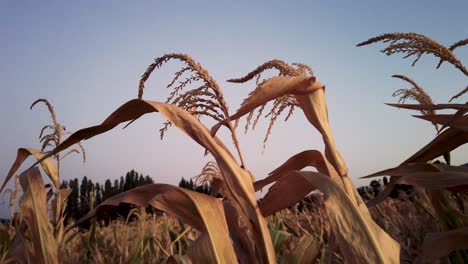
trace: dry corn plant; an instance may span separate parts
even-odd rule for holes
[[[437,259],[447,256],[454,251],[468,249],[468,218],[464,213],[451,205],[448,200],[449,192],[455,193],[468,194],[468,169],[463,167],[450,165],[450,151],[468,142],[468,103],[462,104],[450,104],[451,101],[460,97],[467,92],[467,88],[457,94],[450,99],[448,104],[435,104],[423,89],[412,80],[402,75],[394,75],[393,77],[399,78],[413,85],[413,88],[397,90],[393,96],[400,96],[399,103],[403,103],[405,99],[414,99],[421,104],[388,104],[395,107],[415,110],[419,110],[423,115],[417,117],[429,121],[437,128],[441,126],[436,137],[429,143],[397,167],[375,173],[365,178],[386,175],[392,177],[389,185],[379,196],[369,202],[369,207],[381,202],[389,195],[396,183],[405,183],[425,188],[431,199],[432,205],[437,214],[439,219],[445,227],[445,232],[429,233],[424,240],[420,254],[419,260],[424,261]],[[390,44],[381,52],[391,55],[397,53],[405,53],[405,57],[416,56],[413,66],[423,54],[432,54],[440,59],[437,69],[445,61],[452,64],[466,76],[468,76],[466,68],[453,52],[457,48],[468,44],[468,39],[457,42],[448,48],[425,36],[413,33],[391,33],[379,36],[358,44],[360,46],[381,42]],[[463,263],[468,261],[467,251],[460,251],[450,255],[449,260],[453,263]],[[445,158],[447,164],[427,163],[441,156]],[[435,110],[446,110],[448,109],[456,110],[455,114],[436,114]]]
[[[311,68],[302,64],[296,64],[296,68],[274,61],[260,66],[258,72],[269,67],[283,67],[281,76],[264,81],[249,96],[234,115],[229,115],[226,103],[218,86],[203,68],[186,55],[169,54],[155,60],[143,76],[140,83],[139,98],[125,103],[99,125],[83,129],[73,134],[44,158],[50,157],[80,141],[105,132],[124,122],[134,121],[146,113],[159,112],[171,123],[180,129],[210,152],[221,170],[219,184],[223,197],[219,199],[165,184],[155,184],[139,187],[108,199],[76,223],[79,224],[120,203],[130,203],[143,206],[148,204],[181,218],[185,222],[201,232],[200,237],[194,242],[183,256],[173,254],[172,259],[180,263],[189,258],[192,262],[255,263],[276,263],[275,250],[264,218],[296,203],[316,188],[325,194],[325,207],[334,234],[330,240],[331,253],[336,243],[348,263],[397,263],[399,259],[399,245],[391,238],[372,220],[368,210],[349,179],[346,166],[335,146],[333,136],[329,126],[325,98],[325,88],[312,74]],[[245,168],[232,122],[272,100],[280,106],[274,115],[279,115],[289,99],[302,109],[309,121],[321,132],[325,145],[325,155],[315,150],[305,151],[291,158],[265,179],[254,183],[250,174]],[[177,105],[142,100],[144,83],[153,70],[169,59],[177,59],[186,63],[189,71],[194,72],[193,80],[202,81],[202,86],[181,94],[181,89],[175,89],[168,100]],[[215,134],[224,125],[230,130],[242,164],[238,164],[229,150]],[[256,201],[255,192],[270,182],[275,182],[260,205]],[[198,121],[200,116],[208,116],[220,122],[210,131]],[[315,166],[320,172],[297,172],[307,165]],[[309,247],[312,240],[308,240],[300,246]],[[174,79],[181,76],[179,71]]]
[[[282,165],[276,169],[265,179],[255,182],[254,186],[257,191],[268,184],[275,182],[265,196],[260,205],[263,215],[267,216],[297,203],[313,190],[319,189],[325,196],[325,206],[332,232],[328,246],[328,252],[333,252],[336,242],[347,263],[399,263],[399,245],[373,221],[366,206],[361,199],[349,178],[345,163],[335,146],[333,135],[328,122],[328,114],[325,97],[325,86],[317,81],[311,68],[303,64],[294,64],[290,65],[278,60],[272,60],[261,65],[242,78],[229,80],[231,82],[242,83],[259,76],[264,71],[272,68],[279,70],[279,76],[271,78],[260,83],[257,87],[242,104],[239,110],[231,116],[231,120],[236,120],[247,114],[247,128],[251,121],[253,111],[258,107],[260,116],[269,101],[274,101],[272,109],[267,116],[271,115],[269,127],[265,139],[265,143],[278,116],[289,107],[286,120],[295,108],[301,108],[309,122],[321,133],[325,146],[325,155],[316,150],[304,151],[290,158]],[[314,166],[319,172],[306,172],[298,171],[308,166]]]
[[[0,188],[0,194],[8,182],[27,158],[32,155],[38,160],[44,159],[40,162],[44,171],[52,181],[53,185],[48,184],[44,185],[39,171],[34,169],[28,170],[23,173],[17,178],[22,189],[23,193],[19,200],[19,226],[13,244],[12,259],[19,261],[27,261],[34,259],[39,262],[52,263],[58,261],[58,250],[64,241],[65,235],[65,211],[67,199],[72,190],[60,188],[60,161],[71,153],[80,153],[79,149],[73,149],[61,157],[58,152],[52,157],[43,159],[48,149],[57,147],[60,143],[65,132],[65,127],[57,121],[56,115],[53,107],[47,99],[38,99],[31,105],[30,110],[39,102],[44,103],[47,107],[51,116],[52,124],[44,126],[41,130],[39,138],[42,145],[41,149],[25,148],[19,148],[16,159],[9,171],[5,180]],[[83,156],[83,161],[85,161],[85,152],[81,143],[77,142]],[[51,215],[49,218],[49,205],[51,209]],[[49,130],[49,134],[43,133]],[[34,200],[38,195],[38,201]],[[32,247],[31,244],[37,244]],[[45,197],[45,201],[41,200]]]
[[[279,76],[262,81],[233,115],[229,114],[227,105],[220,88],[208,72],[187,55],[169,54],[156,59],[148,68],[140,82],[138,98],[130,101],[121,106],[99,125],[77,131],[41,159],[36,164],[44,161],[78,142],[106,132],[125,122],[133,122],[146,113],[160,112],[168,121],[161,131],[162,136],[170,124],[176,126],[211,153],[220,169],[216,190],[221,191],[224,198],[220,199],[165,184],[154,184],[142,186],[110,198],[94,209],[76,223],[78,225],[113,206],[117,206],[121,203],[130,203],[142,206],[151,205],[177,217],[200,232],[199,238],[190,244],[185,254],[172,254],[171,260],[177,262],[276,263],[275,250],[265,218],[296,203],[313,190],[320,190],[324,195],[324,208],[331,228],[327,252],[332,253],[337,245],[347,263],[399,263],[400,246],[372,220],[368,208],[361,199],[348,176],[347,166],[335,146],[333,135],[329,125],[324,85],[317,81],[311,68],[303,64],[289,64],[276,60],[265,63],[243,78],[230,81],[235,82],[245,82],[260,75],[264,70],[275,68],[280,71]],[[288,117],[296,107],[301,109],[310,123],[321,133],[325,146],[324,154],[316,150],[306,150],[292,157],[262,180],[253,183],[253,177],[246,169],[233,122],[248,114],[248,125],[252,119],[254,110],[259,108],[260,117],[268,101],[274,101],[266,140],[273,125],[280,114],[289,107]],[[178,72],[168,87],[173,87],[174,83],[185,73],[192,74],[174,88],[166,103],[142,100],[144,83],[155,70],[171,59],[181,60],[187,66]],[[416,154],[418,162],[432,155],[440,156],[468,137],[453,125],[466,126],[465,121],[466,105],[458,105],[456,109],[465,111],[459,118],[445,125],[450,127],[438,136],[439,140]],[[232,153],[215,134],[224,125],[231,133],[240,162],[239,164]],[[274,183],[260,205],[256,201],[255,192],[270,183]],[[210,131],[200,121],[200,117],[209,117],[218,122]],[[463,71],[461,63],[444,55],[440,60],[450,62]],[[311,238],[300,244],[302,249],[313,247]],[[314,166],[319,172],[298,171],[307,166]],[[196,88],[183,92],[183,88],[197,82],[201,83]],[[458,181],[442,188],[462,188]],[[447,140],[455,134],[456,142]],[[440,124],[441,119],[433,119],[433,123]],[[434,106],[424,105],[422,111]],[[449,166],[447,170],[455,170]],[[403,177],[407,180],[415,179]]]

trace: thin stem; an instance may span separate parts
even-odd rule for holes
[[[230,120],[228,120],[228,127],[231,132],[234,143],[235,146],[238,153],[242,168],[246,169],[246,166],[242,153],[241,154],[240,144],[238,140],[236,131],[232,124]]]

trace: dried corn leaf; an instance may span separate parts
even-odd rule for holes
[[[324,87],[320,82],[316,81],[315,77],[297,76],[291,77],[285,76],[283,77],[273,77],[259,86],[252,92],[249,95],[247,99],[245,99],[241,106],[231,118],[231,120],[236,120],[247,114],[256,108],[272,100],[288,94],[298,95],[311,93]]]
[[[299,76],[284,76],[272,78],[262,84],[249,94],[235,114],[231,116],[231,120],[235,120],[240,118],[260,106],[272,100],[285,95],[294,95],[299,104],[310,123],[316,127],[322,135],[325,145],[325,155],[341,176],[347,176],[347,168],[344,161],[339,153],[336,149],[332,132],[329,126],[328,119],[328,113],[325,95],[325,87],[313,77]]]
[[[366,213],[359,207],[343,192],[341,188],[328,177],[320,173],[293,171],[279,178],[266,195],[260,204],[260,207],[265,216],[293,205],[302,200],[304,196],[312,190],[317,189],[324,193],[328,216],[330,217],[332,230],[339,230],[337,237],[340,248],[345,255],[345,259],[351,263],[399,263],[399,245],[373,221],[370,215]]]
[[[294,195],[295,189],[288,186],[300,186],[308,184],[311,190],[317,189],[324,193],[326,211],[330,220],[330,225],[336,236],[337,243],[347,262],[348,263],[399,263],[399,256],[400,248],[397,242],[394,240],[377,225],[368,214],[362,214],[359,209],[350,199],[342,189],[327,176],[317,172],[307,172],[293,171],[278,180],[275,185],[281,184],[283,188],[277,188],[276,193],[271,195],[281,196],[285,200],[289,200],[290,195]],[[292,205],[298,201],[291,201]],[[266,202],[262,202],[262,206]]]
[[[59,180],[56,166],[52,158],[44,158],[45,155],[36,149],[28,148],[19,148],[17,152],[17,156],[7,175],[7,176],[0,189],[0,194],[8,182],[14,174],[19,168],[26,159],[32,154],[37,160],[41,160],[40,163],[45,173],[47,174],[54,184],[57,189],[59,185]]]
[[[422,258],[428,260],[433,261],[440,258],[448,255],[452,252],[457,250],[468,249],[468,227],[461,228],[445,232],[431,233],[427,234],[424,240],[422,247]]]
[[[210,251],[197,250],[198,253],[191,256],[195,262],[208,258],[212,262],[221,262],[225,261],[235,263],[237,259],[230,239],[222,203],[220,200],[206,195],[181,188],[165,184],[148,184],[114,196],[106,200],[100,205],[92,210],[74,225],[78,225],[108,210],[112,207],[125,203],[143,206],[151,205],[181,219],[186,223],[206,234],[206,242],[199,242],[204,244],[202,248]]]
[[[27,183],[24,190],[24,193],[19,202],[20,213],[23,221],[27,227],[26,234],[31,242],[33,249],[29,254],[28,258],[33,259],[35,263],[58,263],[58,245],[53,234],[53,229],[48,216],[47,212],[46,193],[42,179],[42,177],[37,167],[33,167],[20,175],[20,178],[23,178],[23,182]]]
[[[440,170],[437,164],[423,163],[410,163],[408,164],[403,164],[397,167],[384,170],[375,173],[362,177],[359,178],[361,179],[365,179],[370,178],[387,175],[390,176],[397,176],[409,174],[411,173],[423,171],[428,172],[440,172]]]
[[[362,201],[360,197],[349,178],[350,177],[339,177],[339,175],[334,168],[328,161],[326,157],[320,152],[316,150],[309,150],[296,154],[276,169],[270,173],[268,177],[262,180],[255,182],[254,186],[257,191],[266,185],[278,180],[289,172],[295,170],[301,170],[308,166],[313,166],[320,172],[327,175],[345,191],[353,202],[359,207],[362,213],[369,215],[369,212],[366,206]],[[300,201],[305,195],[311,191],[311,189],[298,188],[296,193],[292,194],[299,198]],[[277,203],[279,207],[271,211],[265,212],[263,208],[262,213],[268,213],[268,215],[275,212],[280,208],[283,209],[287,207],[281,205],[284,201],[279,200]],[[302,192],[301,189],[305,189]]]
[[[443,129],[444,128],[448,126],[454,128],[456,128],[468,133],[468,116],[464,116],[463,117],[462,112],[457,112],[458,116],[450,114],[433,115],[427,116],[413,116],[415,117],[432,122],[433,123],[439,124],[443,125]]]
[[[267,178],[260,180],[254,183],[255,190],[257,191],[269,184],[275,181],[280,177],[286,173],[293,170],[301,170],[307,166],[311,166],[315,167],[318,171],[333,178],[337,178],[338,174],[332,165],[328,161],[324,155],[318,150],[306,150],[295,155],[288,159],[287,161],[271,172]]]
[[[239,215],[235,223],[242,222],[251,233],[245,233],[244,237],[252,242],[255,246],[256,255],[248,255],[250,261],[274,263],[276,261],[273,247],[269,233],[265,222],[257,205],[251,175],[239,166],[227,148],[221,142],[217,137],[213,137],[208,129],[199,122],[194,116],[180,108],[172,105],[157,102],[134,99],[124,104],[115,111],[100,125],[79,130],[71,135],[56,148],[47,155],[47,157],[65,149],[82,140],[87,139],[110,130],[123,122],[135,120],[147,113],[156,112],[160,112],[165,118],[206,149],[213,155],[223,174],[225,197],[233,201]],[[235,251],[239,255],[243,255],[244,252]],[[241,228],[239,227],[230,226],[230,229]],[[242,250],[239,246],[235,250]],[[235,246],[238,241],[234,241]]]
[[[55,194],[55,198],[51,201],[52,216],[56,225],[55,227],[56,233],[57,243],[61,243],[63,239],[65,234],[64,230],[65,224],[65,220],[64,215],[67,204],[66,202],[69,196],[72,192],[72,189],[67,189],[63,188],[58,190]],[[52,191],[51,189],[49,192]]]
[[[447,153],[468,142],[468,133],[458,129],[454,128],[449,128],[438,135],[430,142],[409,158],[403,162],[400,166],[411,163],[423,163],[444,155]],[[375,198],[368,201],[366,206],[371,207],[385,200],[390,194],[392,190],[399,180],[399,176],[394,176],[390,181],[386,188],[381,192]],[[458,187],[455,187],[451,190],[455,191]]]
[[[448,109],[463,110],[468,111],[468,104],[431,104],[433,105],[427,104],[424,105],[420,104],[397,104],[385,103],[388,105],[394,107],[406,109],[417,110],[435,110]]]
[[[328,160],[334,167],[341,177],[345,177],[348,173],[347,167],[341,155],[336,148],[333,134],[328,121],[328,113],[325,94],[325,88],[324,88],[310,94],[295,96],[300,106],[310,123],[321,133],[325,146],[325,155]]]
[[[410,163],[411,164],[404,164],[398,167],[378,172],[362,178],[367,178],[385,175],[397,177],[396,183],[401,183],[418,186],[432,190],[446,189],[458,192],[468,193],[468,168],[457,166],[449,166],[441,164],[418,163],[414,164]]]
[[[454,128],[449,128],[441,133],[435,138],[425,146],[409,158],[403,162],[403,164],[407,163],[426,162],[441,156],[447,153],[468,142],[468,133]]]
[[[305,196],[311,192],[315,188],[303,177],[298,177],[290,171],[279,178],[276,181],[269,189],[266,195],[263,197],[259,206],[262,213],[265,218],[277,212],[294,205],[303,200]],[[290,180],[289,177],[293,177]]]

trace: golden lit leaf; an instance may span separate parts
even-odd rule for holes
[[[336,148],[332,131],[329,125],[328,118],[328,112],[325,94],[325,88],[316,91],[316,92],[305,95],[295,96],[300,106],[310,123],[321,133],[325,147],[325,155],[329,162],[333,165],[335,169],[341,177],[347,176],[348,170],[346,165],[341,155]]]
[[[345,258],[348,263],[399,263],[400,245],[394,240],[377,225],[368,214],[363,214],[361,210],[355,205],[341,188],[329,178],[320,173],[308,172],[297,172],[325,195],[325,205],[328,216],[330,220],[331,227],[334,231],[338,245]]]
[[[270,101],[287,94],[291,94],[298,95],[311,93],[324,87],[320,82],[316,81],[315,77],[297,76],[291,77],[288,76],[284,77],[273,77],[258,87],[252,92],[250,93],[248,98],[244,100],[241,106],[231,118],[231,120],[236,120],[247,114],[256,108]]]
[[[44,158],[45,155],[38,150],[30,148],[19,148],[17,152],[17,156],[15,161],[8,172],[7,176],[0,189],[0,194],[8,182],[14,174],[19,168],[26,159],[32,154],[40,163],[45,173],[47,174],[54,184],[56,188],[60,185],[56,166],[52,158],[46,157],[48,158]]]
[[[285,206],[289,200],[290,206],[298,202],[296,192],[295,186],[308,186],[309,190],[317,189],[324,194],[325,205],[331,227],[337,239],[337,243],[347,262],[348,263],[399,263],[399,258],[400,248],[398,243],[394,240],[377,225],[368,214],[362,212],[342,189],[327,176],[317,172],[311,172],[293,171],[282,177],[275,183],[265,197],[260,205],[263,210],[270,212],[280,209],[274,204],[279,201],[278,197],[283,199],[282,205]],[[305,193],[306,187],[301,187],[301,192]],[[272,199],[265,199],[269,195]]]

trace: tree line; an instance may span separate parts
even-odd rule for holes
[[[133,169],[118,179],[106,179],[104,183],[94,182],[86,176],[79,180],[78,178],[62,181],[60,188],[67,188],[71,189],[71,193],[68,199],[66,214],[66,221],[77,220],[81,218],[93,208],[99,205],[108,198],[142,185],[155,183],[149,175],[144,176]],[[102,220],[107,223],[120,217],[126,218],[133,206],[124,204],[112,209],[98,218]],[[209,184],[197,184],[191,178],[188,180],[182,178],[179,183],[179,187],[185,188],[191,190],[210,195],[211,189]],[[156,209],[148,207],[147,211],[154,213],[158,211]]]
[[[104,184],[98,182],[94,183],[92,180],[85,176],[79,181],[77,178],[66,181],[62,181],[61,188],[71,188],[71,193],[68,199],[66,214],[66,219],[67,221],[71,219],[77,220],[84,216],[91,208],[97,206],[110,197],[142,185],[154,183],[153,179],[148,174],[146,177],[132,169],[119,179],[112,180],[110,179],[105,180]],[[120,206],[102,218],[106,220],[112,220],[120,216],[126,217],[131,207],[126,205]]]

